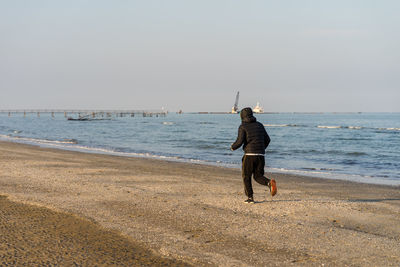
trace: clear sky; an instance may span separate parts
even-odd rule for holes
[[[0,0],[0,109],[19,108],[157,109],[163,107],[171,111],[229,111],[235,99],[236,91],[240,91],[239,108],[260,103],[266,111],[293,111],[306,112],[327,111],[400,112],[400,0],[313,0],[278,0],[274,1],[262,0],[158,0],[128,1],[78,0],[58,1]]]

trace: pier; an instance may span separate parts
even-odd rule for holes
[[[83,118],[83,117],[95,119],[98,118],[133,117],[137,116],[148,117],[165,117],[169,111],[161,110],[83,110],[78,110],[44,109],[8,109],[6,110],[0,110],[0,114],[8,114],[8,117],[12,117],[14,115],[21,115],[25,117],[29,115],[33,115],[39,117],[44,114],[47,114],[54,118],[56,114],[62,115],[66,118],[74,117]]]

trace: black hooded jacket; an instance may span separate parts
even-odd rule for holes
[[[270,142],[270,138],[267,133],[264,127],[261,123],[257,122],[255,117],[253,115],[251,108],[244,108],[240,114],[242,123],[239,127],[238,132],[238,136],[235,142],[231,146],[231,150],[235,150],[243,145],[243,149],[246,153],[261,154],[265,154],[265,150]]]

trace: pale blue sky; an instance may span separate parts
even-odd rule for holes
[[[400,1],[376,0],[343,1],[303,0],[283,1],[230,0],[132,1],[77,1],[10,1],[0,0],[0,109],[11,108],[93,108],[150,109],[164,107],[171,111],[230,111],[237,90],[241,93],[239,107],[254,106],[258,100],[266,111],[400,111]]]

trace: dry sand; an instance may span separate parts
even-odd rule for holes
[[[0,142],[0,194],[9,197],[0,199],[0,265],[69,265],[74,262],[78,265],[139,265],[167,265],[268,266],[302,265],[307,266],[400,266],[400,192],[398,187],[381,186],[280,174],[267,174],[278,182],[278,194],[272,199],[265,187],[254,183],[256,204],[245,204],[240,170],[192,164],[72,152],[4,142]]]
[[[147,249],[143,249],[142,246],[114,231],[106,230],[94,223],[70,214],[53,211],[47,208],[8,201],[4,196],[0,196],[0,266],[52,266],[56,265],[71,266],[109,266],[113,265],[122,266],[183,266],[188,265],[180,261],[163,258],[155,255]]]

